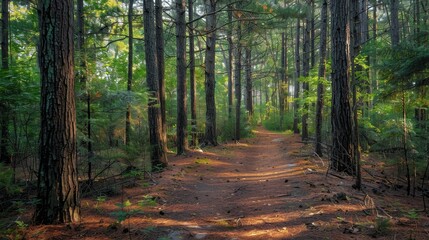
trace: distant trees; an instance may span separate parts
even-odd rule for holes
[[[47,0],[38,2],[39,15],[40,38],[39,49],[39,62],[42,82],[41,95],[40,165],[38,173],[37,196],[38,201],[34,216],[35,224],[48,224],[80,221],[79,191],[77,169],[77,151],[76,118],[74,87],[73,30],[73,0]]]

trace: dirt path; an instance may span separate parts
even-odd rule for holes
[[[318,170],[316,165],[310,161],[305,153],[303,144],[299,144],[299,136],[287,136],[270,132],[259,127],[254,138],[244,140],[239,143],[226,144],[215,148],[205,149],[206,153],[194,153],[189,156],[172,159],[173,169],[162,174],[157,189],[165,203],[160,209],[164,215],[151,222],[159,228],[165,228],[170,239],[324,239],[335,239],[329,228],[337,229],[338,216],[342,219],[346,212],[354,212],[360,210],[361,206],[348,203],[344,206],[332,207],[330,198],[333,194],[329,188],[330,184],[324,182],[324,172]],[[342,234],[336,239],[346,239]],[[324,227],[324,231],[312,231]]]
[[[365,191],[371,191],[371,198],[364,204],[365,194],[352,188],[353,178],[344,176],[337,177],[325,175],[327,161],[313,156],[312,145],[301,144],[299,135],[282,135],[258,128],[253,138],[245,139],[238,143],[230,143],[211,148],[205,148],[204,152],[192,151],[186,156],[170,156],[170,166],[166,171],[152,176],[153,184],[146,186],[123,187],[119,196],[109,197],[104,201],[97,201],[92,197],[82,199],[82,210],[84,222],[77,226],[32,226],[26,234],[26,239],[134,239],[157,240],[218,239],[232,240],[237,239],[374,239],[429,239],[429,235],[426,231],[429,222],[427,216],[420,215],[416,218],[411,214],[404,219],[403,215],[411,213],[410,208],[422,205],[417,198],[404,197],[404,193],[383,188],[383,181],[365,181]],[[154,198],[157,206],[145,206],[143,212],[137,202]],[[120,214],[126,212],[126,220],[119,225],[115,224]],[[118,207],[121,202],[130,203],[122,210]]]

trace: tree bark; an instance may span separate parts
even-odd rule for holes
[[[235,108],[236,106],[235,123],[235,141],[239,141],[240,139],[241,113],[241,95],[242,97],[241,88],[241,67],[242,51],[241,38],[242,34],[241,29],[241,22],[240,19],[237,23],[237,35],[235,61],[235,75],[234,73],[235,81],[234,79],[235,85],[235,95],[236,103]]]
[[[41,115],[40,148],[40,165],[38,174],[37,195],[38,201],[34,215],[35,224],[46,224],[72,222],[80,222],[80,210],[77,167],[76,118],[74,86],[73,40],[73,0],[45,0],[38,3],[40,39],[39,44],[39,62],[41,77]]]
[[[282,47],[281,54],[281,61],[280,76],[281,82],[279,90],[279,104],[280,124],[280,129],[283,130],[284,117],[285,109],[285,89],[284,89],[286,82],[285,84],[286,76],[286,57],[287,59],[286,53],[285,32],[282,32],[281,37],[281,49]]]
[[[197,144],[197,109],[196,100],[197,102],[196,89],[195,66],[195,47],[193,18],[194,18],[193,0],[188,0],[188,7],[189,23],[188,27],[189,31],[189,60],[190,58],[189,68],[190,90],[191,112],[192,138],[192,142],[191,145],[196,148]]]
[[[309,78],[310,64],[310,48],[311,26],[311,10],[309,10],[307,12],[305,27],[304,31],[303,58],[303,75],[306,79],[303,83],[303,99],[304,99],[302,119],[302,140],[304,141],[308,139],[308,116],[309,106],[307,100],[309,89],[309,81],[308,76]],[[307,0],[307,8],[311,9],[311,0]]]
[[[165,86],[165,68],[164,45],[164,41],[163,18],[162,16],[163,12],[162,0],[155,0],[155,8],[156,40],[156,51],[158,71],[157,72],[157,79],[159,87],[158,89],[159,93],[159,104],[161,120],[161,140],[163,143],[162,147],[164,152],[168,152],[167,145],[167,134],[166,111]]]
[[[301,72],[300,67],[301,64],[300,59],[300,20],[298,17],[297,21],[296,30],[295,55],[295,76],[294,97],[294,116],[293,129],[295,134],[299,134],[299,126],[298,128],[299,120],[299,116],[298,112],[299,106],[299,99],[300,85],[299,80]]]
[[[399,28],[399,3],[398,1],[400,0],[390,0],[390,9],[391,29],[390,30],[392,47],[398,45],[400,41]]]
[[[9,67],[9,0],[2,0],[2,16],[1,39],[1,64],[2,71],[5,77],[4,81],[10,81],[9,74],[8,75]],[[9,128],[8,130],[10,110],[9,103],[2,101],[0,104],[0,122],[1,128],[0,151],[0,162],[8,164],[12,163],[11,162],[11,155],[9,149]]]
[[[133,73],[133,6],[134,0],[129,0],[128,13],[128,51],[129,49],[128,56],[128,68],[127,85],[127,89],[128,95],[130,98],[132,89]],[[131,128],[131,106],[129,102],[127,104],[126,117],[125,138],[125,144],[128,145],[130,144]]]
[[[186,5],[185,0],[176,0],[176,31],[177,69],[176,67],[177,73],[177,154],[179,155],[184,154],[188,147],[187,136],[187,109],[186,105],[187,101],[186,88],[186,19],[185,21],[186,13]]]
[[[230,6],[227,8],[229,9],[228,14],[228,20],[229,24],[227,32],[228,50],[228,118],[230,119],[232,118],[233,100],[233,50],[234,46],[232,38],[233,28],[233,20],[232,7]]]
[[[352,124],[350,102],[350,35],[349,12],[349,0],[345,1],[331,1],[332,43],[332,102],[331,115],[332,137],[331,168],[336,171],[354,174],[355,167],[352,164],[353,159],[352,132]]]
[[[205,140],[204,144],[206,145],[210,144],[215,146],[219,144],[217,143],[216,120],[216,116],[215,93],[215,62],[216,30],[216,0],[205,0],[206,15],[206,28],[207,34],[206,45],[205,68],[205,80],[206,102],[206,121],[205,136]]]
[[[322,144],[322,131],[323,119],[324,97],[324,91],[325,93],[324,85],[322,81],[324,81],[326,77],[326,56],[327,34],[327,13],[328,5],[327,0],[323,0],[322,2],[320,34],[320,50],[319,48],[320,56],[320,60],[318,72],[317,100],[316,105],[316,138],[315,151],[319,156],[323,156],[322,147],[321,142]]]
[[[245,62],[246,68],[246,72],[245,77],[246,75],[246,109],[248,113],[249,120],[250,120],[253,114],[253,94],[252,71],[252,51],[250,45],[246,47],[245,55],[246,63]]]
[[[161,112],[159,106],[160,102],[158,70],[159,71],[158,65],[159,61],[157,59],[156,48],[154,12],[154,4],[153,0],[143,0],[144,8],[144,19],[143,17],[144,25],[145,47],[146,73],[146,78],[149,95],[148,108],[149,139],[150,145],[150,155],[153,169],[158,167],[162,168],[168,165],[166,154],[164,150],[165,143],[162,136],[162,129]]]

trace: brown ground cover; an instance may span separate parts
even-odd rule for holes
[[[148,185],[146,180],[141,180],[132,186],[124,185],[119,195],[104,198],[88,197],[82,199],[83,222],[78,225],[31,226],[23,233],[26,239],[171,239],[344,239],[429,239],[428,216],[422,212],[422,201],[420,197],[407,197],[404,190],[393,190],[380,172],[381,167],[368,159],[365,165],[373,177],[364,172],[364,192],[352,189],[354,181],[352,177],[340,175],[326,175],[328,160],[313,155],[313,146],[301,143],[299,135],[285,135],[258,128],[253,138],[245,139],[238,143],[228,143],[198,151],[191,151],[185,156],[173,156],[169,158],[171,166],[164,172],[152,175]],[[121,216],[126,219],[120,224],[115,223]],[[121,206],[117,203],[126,203]]]

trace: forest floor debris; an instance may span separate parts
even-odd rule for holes
[[[87,196],[82,199],[82,210],[83,222],[76,226],[53,225],[45,226],[31,226],[31,208],[19,218],[30,225],[18,233],[25,239],[143,239],[147,240],[172,239],[339,239],[429,239],[427,230],[428,215],[418,210],[422,208],[422,200],[418,197],[407,197],[404,189],[383,189],[383,194],[374,194],[371,189],[378,189],[377,180],[364,172],[364,192],[353,189],[354,178],[337,173],[325,175],[327,165],[320,163],[329,161],[313,154],[313,145],[300,142],[300,136],[274,133],[258,127],[253,138],[241,140],[239,144],[232,142],[216,147],[208,147],[201,151],[190,151],[184,156],[170,156],[170,167],[163,172],[151,175],[152,185],[142,180],[133,185],[124,187],[121,194],[110,196]]]

